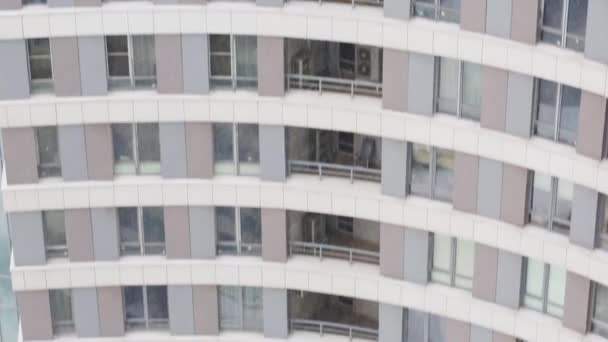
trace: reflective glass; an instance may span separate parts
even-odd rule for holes
[[[236,174],[235,166],[234,153],[233,124],[217,123],[213,125],[214,153],[214,169],[216,174]]]
[[[543,137],[553,140],[555,133],[555,128],[557,96],[558,86],[556,83],[544,80],[539,80],[538,87],[538,100],[536,122],[536,134]]]
[[[433,197],[443,200],[451,201],[454,181],[454,155],[453,151],[437,148],[436,151],[436,162],[435,183],[433,191]]]
[[[537,172],[535,171],[532,192],[530,218],[531,222],[538,224],[545,227],[549,227],[549,222],[551,210],[552,196],[552,180],[551,176]]]
[[[156,84],[155,37],[151,35],[146,35],[142,36],[132,36],[133,58],[133,75],[135,87],[154,88]]]
[[[554,316],[561,317],[563,316],[563,310],[565,293],[566,283],[566,273],[565,269],[558,267],[550,266],[549,276],[548,280],[547,307],[547,313],[548,313]]]
[[[121,255],[137,255],[141,254],[141,250],[138,223],[138,215],[137,208],[131,207],[126,208],[118,208],[117,212],[118,216],[118,223],[120,235],[121,247]]]
[[[562,86],[560,120],[558,134],[558,141],[575,146],[577,136],[578,120],[580,108],[581,94],[581,90],[579,89],[567,86]]]
[[[430,190],[430,169],[432,154],[431,147],[424,145],[416,144],[412,144],[411,178],[411,193],[424,196],[430,196],[429,192]]]
[[[243,329],[249,331],[263,331],[262,290],[261,288],[247,287],[242,287],[243,295]]]
[[[59,257],[67,257],[68,253],[66,239],[64,216],[64,212],[61,210],[42,211],[43,224],[47,259],[48,258]]]
[[[259,208],[240,208],[241,244],[241,253],[248,255],[261,255],[261,237],[262,233],[261,228],[261,212]]]
[[[161,170],[160,157],[159,127],[157,123],[141,123],[137,125],[138,147],[139,171],[140,174],[159,174]]]
[[[254,124],[238,124],[237,128],[238,130],[238,145],[239,167],[239,175],[258,175],[260,170],[259,149],[259,132],[258,125]]]
[[[218,254],[237,254],[237,240],[236,225],[235,208],[231,207],[215,207],[215,217],[217,230],[218,250]]]
[[[588,0],[569,0],[568,5],[567,32],[566,47],[579,51],[584,51],[588,4]]]
[[[74,331],[74,323],[72,313],[71,289],[56,289],[54,290],[49,290],[49,300],[53,330],[54,336],[71,333]]]
[[[449,237],[435,233],[433,241],[433,256],[431,277],[433,281],[451,285],[451,266],[452,244],[452,239]]]
[[[144,301],[143,292],[143,287],[139,286],[127,286],[123,288],[123,293],[125,305],[125,315],[127,328],[138,328],[145,327]]]
[[[241,329],[241,303],[242,301],[240,288],[235,286],[219,286],[219,310],[220,328],[224,330],[237,329]]]
[[[46,127],[40,127],[36,128],[38,151],[38,171],[40,177],[61,177],[61,165],[59,155],[59,148],[57,130],[57,126],[48,126]]]
[[[457,114],[458,99],[459,77],[460,62],[456,60],[448,58],[440,58],[439,69],[439,81],[437,110],[442,113]]]
[[[543,310],[544,285],[545,265],[541,262],[532,259],[528,259],[527,264],[524,303],[525,306],[539,311]]]
[[[455,286],[460,288],[471,289],[472,287],[472,283],[474,267],[474,256],[475,246],[473,241],[457,239],[456,250],[456,262],[455,266],[456,270],[455,281]]]
[[[462,117],[479,121],[481,110],[481,66],[478,64],[463,62],[462,81],[462,96],[461,113]]]
[[[565,180],[559,179],[557,187],[557,199],[555,205],[553,221],[553,229],[567,234],[569,232],[572,213],[573,185],[571,182]]]
[[[143,228],[145,249],[144,253],[148,255],[160,254],[164,254],[165,248],[164,218],[163,207],[143,207],[142,209]]]
[[[112,124],[112,141],[114,161],[114,170],[115,174],[135,174],[136,170],[133,142],[133,128],[132,124]]]
[[[168,326],[168,320],[169,316],[168,311],[167,286],[146,286],[147,296],[147,300],[149,320],[150,324],[148,325],[152,328],[162,328]]]

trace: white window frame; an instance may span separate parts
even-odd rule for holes
[[[108,50],[108,44],[107,40],[108,36],[104,36],[104,47],[106,55],[106,72],[108,80],[108,88],[120,90],[122,86],[112,85],[113,81],[122,81],[124,80],[129,82],[128,89],[155,89],[157,82],[157,76],[135,76],[135,59],[133,49],[133,39],[136,37],[144,37],[148,35],[140,35],[109,35],[116,37],[126,37],[127,41],[127,50],[126,54],[123,52],[114,52],[110,53]],[[110,55],[115,56],[128,56],[128,62],[129,76],[111,76],[110,73],[109,59]],[[152,85],[148,86],[137,85],[137,81],[145,81],[148,80],[152,81]]]
[[[143,210],[147,208],[160,209],[162,212],[163,208],[162,207],[156,207],[152,206],[150,207],[125,207],[117,208],[117,219],[117,223],[119,231],[119,246],[121,256],[126,256],[139,255],[143,256],[152,255],[161,255],[161,256],[166,254],[166,235],[163,243],[157,242],[145,242],[145,230],[143,216]],[[120,236],[120,228],[121,230],[119,213],[118,212],[121,208],[124,209],[136,209],[137,213],[137,223],[138,241],[137,243],[131,242],[123,242]],[[132,254],[124,253],[125,247],[137,247],[139,250],[139,254]],[[162,253],[146,253],[146,247],[153,247],[158,248],[162,247]],[[164,225],[164,212],[163,215],[163,220],[162,224]]]
[[[148,295],[148,291],[149,287],[154,287],[165,288],[165,291],[168,291],[167,286],[163,285],[147,285],[139,286],[136,285],[132,286],[126,286],[122,288],[123,301],[123,305],[125,309],[124,318],[125,327],[129,328],[129,323],[134,324],[143,324],[144,329],[149,329],[154,323],[154,327],[156,327],[160,324],[164,325],[169,326],[169,313],[168,292],[167,295],[167,312],[168,316],[166,319],[156,318],[150,318],[149,309]],[[139,319],[127,318],[126,313],[127,304],[126,300],[127,300],[125,293],[127,287],[138,287],[142,289],[143,313],[143,318]],[[137,328],[132,330],[138,330]]]
[[[458,288],[466,290],[472,290],[473,276],[470,277],[463,275],[457,273],[458,244],[459,239],[454,237],[444,236],[442,237],[450,239],[450,264],[448,270],[440,269],[435,269],[433,259],[435,245],[435,241],[437,234],[432,235],[430,250],[429,249],[430,257],[430,267],[429,278],[434,282],[442,283],[452,287]],[[449,275],[450,279],[449,283],[445,283],[440,281],[433,278],[432,273],[436,270],[443,273]],[[458,286],[456,279],[457,277],[471,281],[471,287]],[[472,242],[473,253],[475,253],[475,246],[473,242]],[[474,263],[471,268],[474,270]],[[465,243],[468,241],[460,240]]]
[[[214,154],[213,158],[214,168],[214,174],[229,174],[221,171],[216,168],[217,159],[215,159],[215,129],[216,125],[231,125],[232,135],[232,166],[234,169],[233,175],[257,176],[260,174],[261,160],[260,161],[259,124],[241,123],[229,123],[217,122],[212,127],[213,131],[214,141],[213,140],[214,148]],[[250,125],[256,127],[258,131],[258,142],[257,140],[258,148],[258,167],[257,171],[247,172],[243,172],[241,169],[241,164],[239,150],[239,126],[244,126],[246,125]]]
[[[557,316],[553,314],[548,311],[549,299],[549,289],[551,274],[551,265],[547,263],[544,263],[543,276],[543,284],[542,297],[538,297],[531,295],[527,294],[527,271],[528,265],[530,258],[525,258],[524,266],[522,269],[523,274],[522,277],[523,281],[522,296],[521,302],[523,307],[525,307],[535,311],[539,311],[536,308],[526,305],[525,300],[526,297],[529,296],[533,298],[542,302],[542,307],[540,311],[541,312],[554,317],[561,318],[563,316]],[[564,300],[564,305],[562,305],[562,311],[564,310],[565,304],[565,297]]]
[[[67,334],[74,331],[75,329],[73,302],[72,293],[71,289],[49,289],[49,298],[53,296],[53,292],[58,293],[62,292],[67,293],[67,297],[69,297],[70,305],[71,309],[70,313],[71,319],[67,320],[62,320],[56,321],[53,314],[53,307],[51,307],[51,320],[52,326],[53,336],[59,336]],[[52,303],[52,300],[49,301]]]
[[[567,223],[568,225],[568,231],[561,230],[554,226],[555,221],[562,221],[562,224],[566,225],[566,222],[561,219],[556,217],[555,215],[558,198],[558,191],[560,179],[554,176],[545,175],[551,177],[551,194],[550,207],[548,215],[548,226],[540,226],[550,231],[568,235],[571,228],[572,221],[571,220]],[[529,202],[528,206],[529,216],[529,221],[535,224],[539,224],[532,221],[534,199],[533,195],[534,189],[534,177],[536,177],[536,172],[530,172],[531,176],[529,182],[528,188],[529,188],[528,194]],[[573,200],[571,200],[571,211],[572,207]]]
[[[255,81],[257,87],[258,77],[253,77],[241,76],[237,75],[237,54],[238,54],[236,42],[237,35],[229,34],[212,34],[209,38],[211,40],[212,36],[229,36],[230,44],[230,52],[220,52],[212,51],[210,43],[209,46],[209,78],[212,87],[217,87],[221,88],[221,86],[213,85],[213,81],[230,81],[230,87],[233,91],[239,88],[238,81]],[[213,56],[221,56],[223,57],[230,56],[230,76],[218,75],[213,75],[211,67]],[[243,88],[249,88],[248,86]]]
[[[578,139],[578,132],[574,132],[575,136],[574,143],[560,140],[560,125],[562,118],[562,98],[564,85],[553,81],[544,81],[548,82],[552,82],[557,85],[556,96],[554,118],[553,137],[547,137],[537,133],[538,128],[540,103],[540,91],[541,79],[535,78],[534,93],[535,108],[533,126],[534,135],[544,139],[548,139],[565,145],[575,146]],[[577,116],[581,116],[580,109],[581,104],[579,101],[579,111]]]
[[[551,34],[557,34],[561,35],[560,44],[554,44],[560,47],[571,49],[571,50],[583,52],[585,47],[586,41],[586,36],[579,36],[572,34],[568,34],[568,22],[569,8],[570,0],[563,0],[562,17],[562,21],[561,30],[558,31],[551,27],[545,26],[543,22],[544,15],[545,9],[545,0],[543,0],[541,7],[540,14],[539,27],[540,25],[541,36],[545,31]],[[571,36],[578,40],[582,41],[582,45],[583,49],[581,50],[576,49],[566,46],[568,36]],[[585,22],[587,26],[587,18],[585,18]],[[550,42],[544,41],[542,41],[548,43]]]
[[[222,207],[232,209],[235,216],[235,238],[234,242],[224,241],[219,241],[219,235],[216,231],[217,238],[216,245],[218,255],[235,255],[227,251],[220,251],[224,249],[234,248],[237,255],[257,256],[261,256],[262,248],[261,242],[258,244],[244,242],[242,238],[242,232],[241,207]],[[221,207],[215,207],[215,211],[216,223],[217,225],[217,209]],[[261,226],[261,212],[259,225]],[[256,208],[244,208],[247,209],[258,209]]]
[[[413,146],[414,143],[409,143],[408,146],[408,155],[412,156],[408,160],[408,164],[407,181],[408,193],[418,196],[422,196],[428,198],[446,202],[452,202],[453,194],[453,187],[452,189],[452,193],[449,199],[439,197],[435,195],[435,189],[437,185],[436,179],[437,167],[437,152],[439,149],[454,153],[452,150],[445,149],[427,145],[423,144],[419,144],[417,145],[429,147],[431,150],[431,159],[429,165],[429,183],[427,187],[427,192],[423,194],[413,191],[411,186],[412,180]],[[455,172],[454,168],[451,172]]]
[[[57,178],[62,176],[61,160],[60,155],[61,154],[59,142],[59,134],[57,126],[42,126],[38,127],[35,127],[36,156],[37,166],[37,173],[40,178]],[[40,156],[41,149],[39,135],[39,131],[44,129],[49,129],[55,131],[57,150],[57,163],[42,163]],[[42,174],[42,169],[52,169],[57,167],[58,171],[58,175],[54,175],[48,176]]]
[[[140,142],[139,141],[139,125],[144,124],[149,124],[156,125],[157,129],[160,130],[160,125],[156,123],[150,123],[145,122],[141,123],[115,123],[111,125],[112,130],[115,126],[122,125],[131,125],[131,141],[132,145],[133,161],[135,169],[135,175],[157,175],[161,173],[162,169],[161,161],[160,156],[158,162],[160,167],[158,172],[142,172],[141,165],[139,149]],[[120,172],[116,171],[116,164],[117,162],[114,155],[114,151],[112,151],[113,155],[113,171],[114,175],[132,175],[132,173]],[[158,136],[159,150],[160,148],[160,131]]]
[[[448,11],[453,13],[457,13],[453,9],[445,8],[441,3],[442,0],[434,0],[434,4],[430,4],[425,2],[421,2],[416,0],[412,0],[412,9],[413,15],[416,15],[416,6],[422,7],[427,10],[434,10],[434,17],[428,19],[438,20],[453,23],[460,23],[462,3],[462,0],[460,0],[460,6],[457,12],[458,20],[454,21],[450,20],[442,19],[441,11]]]
[[[478,109],[479,117],[473,117],[467,114],[463,115],[463,106],[469,106],[463,103],[464,73],[465,62],[472,65],[475,64],[446,57],[435,57],[435,78],[434,101],[434,113],[444,113],[439,108],[439,103],[441,100],[439,91],[441,83],[441,64],[443,60],[450,59],[458,63],[458,79],[456,105],[456,113],[447,113],[445,114],[454,115],[460,119],[466,119],[480,122],[481,106]]]
[[[26,40],[27,59],[28,58],[27,62],[30,86],[32,92],[50,92],[54,91],[54,85],[53,78],[54,74],[53,65],[53,60],[51,50],[51,43],[52,43],[50,38],[30,38]],[[37,59],[41,60],[44,59],[48,59],[50,63],[51,67],[51,78],[41,78],[33,79],[31,63],[32,59]],[[49,48],[48,55],[32,55],[32,53],[29,46],[29,42],[33,40],[41,40],[43,39],[48,40]]]

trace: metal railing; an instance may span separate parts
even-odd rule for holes
[[[360,95],[375,96],[380,97],[382,94],[382,83],[369,81],[344,79],[338,78],[327,77],[298,74],[287,74],[287,86],[288,90],[293,89],[317,90],[321,94],[325,91],[330,91],[348,93],[353,97],[355,94]]]
[[[325,257],[348,260],[351,264],[355,261],[375,264],[379,264],[379,252],[375,252],[361,249],[351,248],[325,244],[299,241],[289,241],[289,250],[290,254],[318,256],[321,260]]]
[[[381,178],[381,171],[377,169],[372,169],[359,166],[350,166],[335,164],[296,160],[289,160],[288,165],[288,173],[290,174],[294,173],[317,174],[321,180],[325,176],[331,176],[349,178],[351,183],[356,179],[369,181],[380,182]]]
[[[378,340],[378,330],[376,329],[366,328],[358,326],[314,320],[298,319],[290,319],[290,329],[293,331],[299,331],[318,332],[321,336],[325,334],[329,334],[347,336],[351,339],[356,338],[372,340]]]

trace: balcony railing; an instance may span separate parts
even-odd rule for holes
[[[317,90],[320,94],[324,91],[330,91],[348,93],[353,97],[355,94],[360,95],[375,96],[380,97],[382,94],[382,84],[378,82],[359,80],[353,80],[337,78],[316,76],[297,74],[287,74],[287,84],[288,90],[293,88],[298,89],[313,90]]]
[[[379,264],[379,253],[366,250],[317,243],[297,241],[291,241],[289,244],[289,250],[290,254],[318,256],[321,260],[325,257],[348,260],[351,264],[355,261],[373,264]]]
[[[351,339],[356,338],[371,340],[378,340],[378,330],[376,329],[366,328],[352,325],[313,320],[297,319],[290,319],[290,329],[293,331],[301,331],[318,332],[321,336],[325,334],[329,334],[347,336]]]
[[[357,166],[350,166],[318,162],[295,160],[289,160],[288,165],[288,170],[289,174],[296,173],[313,174],[317,174],[321,180],[325,176],[331,176],[349,178],[351,183],[356,179],[369,181],[380,182],[381,178],[381,170],[373,169]]]

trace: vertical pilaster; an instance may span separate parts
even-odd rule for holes
[[[506,117],[505,132],[511,134],[525,138],[530,138],[532,131],[532,123],[534,100],[534,79],[532,76],[511,72],[509,74]],[[531,3],[537,0],[530,0]],[[517,2],[522,0],[513,0]]]
[[[511,35],[512,0],[487,0],[486,19],[486,34],[493,35],[502,38],[509,39]]]
[[[183,77],[183,87],[184,93],[191,94],[205,94],[209,92],[209,59],[208,36],[205,34],[182,34],[181,38],[182,42],[181,46],[182,50],[181,55],[182,59]],[[198,2],[200,3],[205,0],[188,0],[193,3]]]
[[[482,66],[481,114],[480,123],[482,127],[496,130],[501,132],[505,130],[507,105],[508,85],[508,80],[509,72],[507,71],[487,66]]]
[[[284,37],[279,37],[257,36],[257,55],[258,93],[262,96],[283,96],[285,92],[284,50]],[[266,4],[273,3],[279,3],[281,7],[283,0],[257,0],[258,4],[262,3]]]
[[[120,287],[97,287],[97,296],[99,320],[100,326],[100,335],[104,337],[114,337],[123,336],[125,332],[123,304],[122,291]]]
[[[2,144],[5,170],[6,174],[7,184],[13,184],[38,183],[37,148],[34,127],[20,127],[18,128],[2,128]]]
[[[382,104],[385,109],[400,111],[407,111],[408,107],[408,98],[407,94],[409,77],[409,54],[405,51],[387,48],[383,49],[383,71]]]
[[[384,0],[384,16],[389,18],[402,19],[408,20],[411,16],[411,0]]]
[[[22,335],[24,341],[39,340],[48,340],[53,339],[52,321],[51,316],[48,290],[37,290],[35,291],[24,291],[16,292],[17,307],[19,312]]]
[[[185,124],[186,146],[187,172],[188,178],[211,178],[213,175],[213,138],[212,125],[209,123],[189,122]]]
[[[112,180],[114,176],[113,161],[113,145],[111,128],[110,124],[95,124],[91,125],[85,125],[85,133],[86,155],[91,157],[86,157],[88,176],[89,180]]]
[[[119,243],[118,237],[119,237],[116,208],[91,208],[91,220],[93,236],[94,254],[96,261],[114,261],[118,260],[120,256]]]
[[[103,36],[82,36],[78,38],[78,49],[80,69],[80,79],[81,95],[88,96],[107,95],[108,90],[107,67],[105,45],[105,40]],[[101,6],[101,0],[77,0],[77,6]]]
[[[427,55],[410,52],[409,57],[409,70],[408,75],[409,79],[407,91],[408,101],[407,99],[408,111],[412,113],[426,115],[432,115],[434,111],[434,92],[435,78],[434,74],[435,70],[435,57],[431,55]]]
[[[407,142],[397,140],[388,138],[382,138],[382,155],[381,180],[382,192],[383,194],[402,198],[406,198],[407,166]]]
[[[575,244],[591,249],[595,249],[599,227],[601,223],[598,220],[603,212],[600,208],[601,201],[599,193],[594,190],[575,183],[574,188],[572,206],[572,213],[570,229],[570,241]]]
[[[194,326],[195,334],[210,335],[217,335],[219,332],[219,321],[218,290],[216,285],[197,285],[193,287]]]
[[[0,41],[0,54],[2,57],[2,63],[0,63],[0,79],[5,80],[12,80],[9,82],[0,82],[0,100],[4,100],[21,99],[29,97],[30,93],[29,73],[28,64],[28,59],[26,47],[26,41],[23,39],[16,39],[14,40],[4,40]],[[5,0],[0,2],[1,9],[17,9],[21,7],[21,0]]]
[[[190,247],[192,258],[197,259],[208,259],[215,258],[216,254],[216,237],[214,207],[189,206],[189,213],[190,239]]]
[[[159,124],[160,155],[162,174],[163,178],[186,178],[187,174],[187,162],[186,135],[185,124],[182,122],[168,122]]]
[[[57,128],[58,132],[59,154],[62,172],[62,176],[65,181],[83,181],[88,179],[87,157],[85,139],[85,131],[83,125],[59,125]]]
[[[582,91],[580,108],[580,112],[578,118],[578,129],[576,143],[576,152],[596,160],[601,160],[604,156],[606,128],[607,124],[606,120],[608,112],[607,100],[605,97],[591,93],[587,91]]]
[[[480,157],[459,152],[455,152],[454,183],[452,201],[455,209],[471,213],[476,213],[478,200],[477,198],[478,192],[479,158]]]
[[[73,316],[76,332],[79,337],[100,337],[100,329],[97,288],[71,288],[71,296],[73,311]]]
[[[523,43],[532,44],[536,44],[538,36],[538,17],[540,2],[540,0],[512,0],[512,6],[511,39]]]
[[[285,127],[281,125],[259,125],[259,142],[260,164],[260,176],[262,180],[277,181],[284,181],[287,175],[286,146]]]
[[[528,170],[508,164],[503,164],[503,171],[502,187],[501,200],[501,208],[500,219],[509,223],[520,226],[524,226],[526,222],[528,203],[527,195],[528,177]]]
[[[496,303],[514,309],[519,309],[521,290],[521,282],[523,261],[521,255],[511,253],[505,250],[498,250],[498,257],[496,283]]]
[[[486,29],[486,6],[487,8],[486,0],[462,0],[460,10],[460,26],[462,29],[481,33],[484,33]]]
[[[264,336],[270,338],[287,338],[289,333],[288,314],[288,297],[286,289],[268,288],[263,288],[263,316],[264,324],[263,322]]]
[[[186,259],[191,257],[191,246],[189,218],[189,211],[187,206],[166,206],[164,209],[164,225],[165,233],[166,255],[168,259]]]
[[[78,42],[77,37],[56,37],[50,39],[50,49],[52,61],[53,77],[53,87],[57,96],[81,96],[80,72]]]
[[[400,228],[404,229],[403,266],[404,266],[403,275],[404,280],[420,284],[424,284],[428,283],[428,274],[430,258],[430,232],[421,230],[408,228]],[[395,254],[395,258],[399,257]],[[416,262],[411,261],[416,260]]]
[[[71,262],[85,262],[94,260],[94,251],[93,236],[90,209],[66,209],[64,212],[64,217],[67,245],[69,258]]]
[[[287,248],[287,216],[285,210],[279,209],[262,208],[261,211],[262,235],[262,257],[264,261],[286,262],[288,257]]]
[[[477,202],[477,210],[478,214],[495,219],[500,219],[501,207],[503,175],[503,163],[493,160],[485,158],[479,158],[479,178]]]
[[[475,251],[474,272],[472,293],[473,297],[494,303],[496,297],[497,277],[498,251],[496,248],[490,247],[476,242],[475,247]]]
[[[184,85],[182,63],[182,40],[180,34],[156,34],[155,39],[156,71],[157,75],[157,91],[164,94],[177,93],[182,93]],[[176,3],[178,0],[171,0]]]
[[[608,46],[606,46],[606,38],[605,33],[608,32],[608,21],[605,20],[608,16],[608,2],[601,0],[589,0],[588,3],[585,42],[585,57],[608,65]]]
[[[384,276],[400,279],[403,279],[404,261],[404,228],[396,225],[381,223],[380,226],[380,273]]]
[[[44,234],[43,229],[42,216],[40,211],[31,211],[27,212],[12,212],[8,214],[8,220],[9,224],[13,258],[15,266],[42,265],[46,263],[46,256]]]
[[[587,331],[589,318],[591,299],[591,281],[587,278],[571,272],[567,272],[566,289],[564,307],[564,315],[562,320],[564,325],[565,326],[578,332],[584,335]]]
[[[382,342],[404,341],[404,307],[392,305],[391,304],[379,303],[378,334],[378,341]]]
[[[167,289],[168,300],[169,322],[170,330],[172,335],[194,335],[194,318],[193,295],[192,285],[169,285]]]

